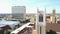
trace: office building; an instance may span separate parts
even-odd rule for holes
[[[26,7],[24,6],[12,6],[12,16],[13,18],[21,20],[21,19],[24,20],[25,20],[26,14]]]

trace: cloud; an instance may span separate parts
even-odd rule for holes
[[[57,13],[59,13],[60,10],[59,9],[60,9],[60,4],[59,4],[60,3],[60,0],[0,0],[0,13],[5,13],[6,12],[6,13],[11,13],[11,8],[12,6],[26,6],[28,9],[27,9],[27,13],[30,13],[32,11],[34,14],[35,8],[40,8],[40,9],[42,8],[43,9],[47,8],[47,13],[49,13],[50,10],[50,14],[52,10],[52,8],[56,8]],[[34,7],[36,7],[34,8]],[[4,11],[6,11],[4,12]]]

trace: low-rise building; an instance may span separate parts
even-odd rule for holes
[[[46,24],[46,32],[49,32],[51,30],[55,31],[57,34],[60,34],[60,24]]]

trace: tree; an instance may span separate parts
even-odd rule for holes
[[[4,34],[9,34],[11,33],[7,30],[4,30]]]
[[[51,30],[50,31],[45,34],[57,34],[55,31]]]

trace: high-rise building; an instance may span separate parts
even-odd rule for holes
[[[21,19],[24,20],[25,20],[26,14],[26,7],[24,6],[12,6],[12,16],[13,18],[21,20]]]
[[[45,27],[46,26],[45,19],[45,11],[39,11],[38,9],[37,14],[37,28],[38,34],[46,34]]]
[[[45,17],[45,11],[41,11],[37,10],[36,18],[35,27],[34,33],[35,32],[34,34],[46,34],[46,30],[45,27],[46,29]]]
[[[53,9],[52,16],[52,23],[56,23],[56,16],[55,9]]]

